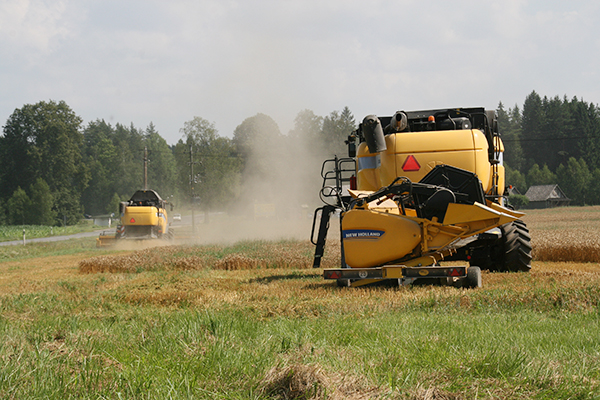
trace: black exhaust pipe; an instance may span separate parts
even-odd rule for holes
[[[377,153],[385,151],[387,148],[385,141],[384,135],[383,128],[379,119],[374,115],[367,115],[364,119],[361,125],[362,132],[368,147],[370,153]]]

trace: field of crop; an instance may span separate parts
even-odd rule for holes
[[[592,207],[574,207],[545,210],[530,210],[524,219],[532,228],[534,234],[532,238],[534,246],[533,254],[535,259],[541,261],[561,261],[600,262],[600,206]]]
[[[600,399],[600,246],[597,240],[600,207],[531,211],[525,218],[532,232],[535,259],[531,273],[483,273],[484,288],[476,290],[434,286],[406,287],[383,286],[349,289],[322,280],[321,271],[311,269],[313,248],[307,240],[245,241],[233,243],[161,247],[139,250],[98,250],[91,239],[69,243],[0,249],[0,398],[181,399],[531,399]],[[334,239],[328,245],[323,267],[337,267],[340,258]]]

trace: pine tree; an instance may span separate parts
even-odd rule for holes
[[[534,90],[526,99],[523,106],[522,125],[521,137],[522,141],[524,160],[522,167],[528,170],[535,164],[542,164],[545,156],[542,144],[544,140],[543,130],[542,132],[543,120],[542,99]]]

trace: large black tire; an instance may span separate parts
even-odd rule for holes
[[[500,246],[500,259],[495,268],[499,271],[504,272],[529,272],[531,268],[532,253],[531,238],[528,230],[524,222],[520,220],[517,220],[500,227],[502,234]]]
[[[470,260],[470,265],[479,266],[482,270],[486,270],[504,272],[528,272],[531,268],[531,238],[528,230],[524,222],[520,220],[517,220],[500,227],[501,235],[498,239],[475,249]]]

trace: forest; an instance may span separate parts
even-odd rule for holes
[[[296,116],[293,128],[284,135],[273,118],[261,113],[243,120],[229,137],[220,134],[212,123],[200,117],[194,117],[182,125],[180,139],[173,145],[169,145],[151,122],[144,128],[119,124],[111,125],[100,119],[86,123],[63,101],[50,100],[22,106],[9,115],[0,137],[0,225],[73,225],[84,217],[117,213],[119,202],[128,200],[135,190],[143,188],[145,175],[149,186],[177,207],[192,207],[205,212],[218,211],[247,214],[255,203],[276,203],[282,216],[289,216],[304,205],[315,206],[321,181],[320,174],[321,163],[336,154],[342,156],[347,153],[344,141],[358,124],[348,107],[321,117],[310,110],[302,110]],[[558,183],[574,205],[600,204],[600,116],[598,106],[576,98],[542,97],[533,90],[520,108],[517,104],[508,109],[500,102],[497,108],[499,127],[505,146],[504,160],[507,171],[506,182],[524,194],[531,185]]]
[[[117,213],[119,202],[128,200],[135,191],[143,187],[146,175],[148,186],[177,207],[191,207],[203,211],[224,211],[232,213],[247,213],[254,203],[283,203],[287,209],[298,209],[301,205],[314,202],[321,184],[320,169],[322,161],[330,155],[347,153],[344,139],[357,126],[348,107],[321,118],[309,110],[299,111],[292,130],[283,136],[272,117],[260,113],[244,120],[236,127],[231,138],[220,135],[213,123],[196,116],[182,125],[180,138],[176,144],[170,146],[151,123],[145,128],[119,124],[111,125],[100,119],[84,124],[81,118],[63,101],[42,101],[35,104],[27,104],[12,113],[3,127],[3,133],[0,137],[0,188],[0,225],[73,225],[85,217]],[[290,212],[282,207],[280,212]]]
[[[532,185],[558,184],[570,199],[572,205],[600,204],[600,113],[597,105],[576,98],[542,97],[534,91],[526,97],[521,110],[517,105],[506,110],[501,102],[497,109],[500,133],[505,146],[504,159],[507,168],[506,183],[517,187],[522,194]]]

